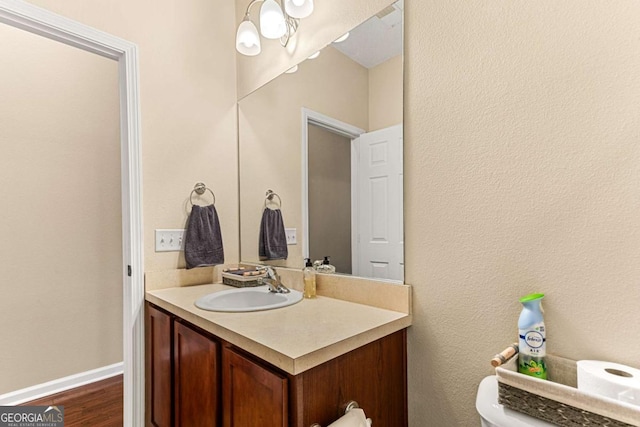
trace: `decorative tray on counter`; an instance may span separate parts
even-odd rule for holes
[[[498,381],[500,403],[509,408],[560,426],[583,426],[587,427],[598,426],[619,427],[640,426],[640,407],[605,397],[600,396],[577,389],[577,366],[575,361],[557,356],[547,355],[545,360],[548,370],[548,380],[540,380],[517,372],[517,355],[495,370]]]
[[[263,285],[260,280],[266,276],[266,271],[257,269],[255,266],[236,266],[238,267],[228,268],[222,271],[222,284],[238,287],[254,287]]]

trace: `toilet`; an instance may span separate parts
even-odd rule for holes
[[[541,420],[513,410],[509,409],[498,403],[498,386],[497,377],[493,375],[484,378],[479,385],[476,402],[476,408],[481,418],[481,427],[542,427],[555,426],[552,424]]]

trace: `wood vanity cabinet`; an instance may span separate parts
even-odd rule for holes
[[[173,347],[173,379],[174,383],[173,396],[175,426],[183,427],[208,426],[220,426],[220,403],[219,394],[220,388],[219,343],[205,336],[188,326],[174,320]]]
[[[147,302],[145,319],[146,331],[146,420],[147,426],[280,427],[308,427],[315,423],[325,427],[343,415],[345,404],[354,399],[374,422],[374,426],[407,427],[406,329],[399,331],[296,375],[289,374]]]
[[[173,326],[171,316],[147,304],[145,316],[145,379],[146,401],[145,416],[147,425],[157,427],[163,427],[172,425],[172,396],[173,392],[172,369],[173,362],[172,357],[173,351],[172,346]]]
[[[288,381],[286,377],[260,364],[248,357],[228,347],[223,349],[223,409],[224,427],[262,426],[288,427]]]
[[[147,425],[157,427],[187,427],[206,426],[217,427],[221,426],[220,397],[221,385],[220,376],[220,344],[180,319],[147,303],[145,318],[145,355],[146,401],[145,416]]]

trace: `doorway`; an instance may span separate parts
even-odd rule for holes
[[[0,230],[4,243],[0,248],[0,257],[3,261],[3,297],[0,301],[0,311],[5,315],[0,340],[10,345],[0,347],[0,395],[100,368],[108,375],[114,372],[106,366],[118,364],[122,370],[122,239],[118,67],[113,61],[4,24],[0,24],[0,91],[2,98],[0,105],[0,180],[5,204]]]
[[[143,318],[143,305],[144,297],[142,241],[141,190],[141,158],[140,154],[138,68],[137,47],[133,44],[24,2],[0,0],[0,22],[109,59],[117,62],[119,109],[119,143],[121,180],[120,185],[121,196],[119,210],[121,214],[121,261],[118,267],[123,299],[122,314],[124,381],[124,426],[142,425],[144,421]],[[10,405],[22,400],[30,400],[35,396],[24,396],[33,390],[24,389],[21,396],[6,394],[0,397],[1,404]],[[41,187],[23,189],[25,197],[37,198]],[[41,209],[41,221],[47,221],[47,205]],[[37,260],[33,260],[33,268],[38,268]],[[87,138],[87,146],[90,147],[91,138]],[[73,262],[67,267],[73,272]],[[66,243],[62,236],[60,244]],[[28,251],[23,256],[30,256]],[[40,297],[36,292],[33,297]],[[74,349],[63,349],[70,352]],[[56,158],[48,160],[55,162]]]
[[[403,161],[402,125],[397,125],[367,133],[356,127],[308,109],[302,109],[302,178],[303,256],[313,261],[329,255],[337,273],[397,281],[404,281],[403,238]]]
[[[352,274],[352,192],[351,147],[352,139],[329,129],[313,124],[309,124],[308,133],[308,182],[309,206],[308,210],[309,220],[309,253],[307,257],[312,260],[321,260],[325,256],[331,256],[331,262],[339,273]]]

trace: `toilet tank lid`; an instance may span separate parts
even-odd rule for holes
[[[497,427],[553,427],[553,424],[535,418],[504,407],[498,403],[498,386],[497,377],[493,375],[484,378],[479,385],[476,402],[476,408],[480,416],[485,420]]]

